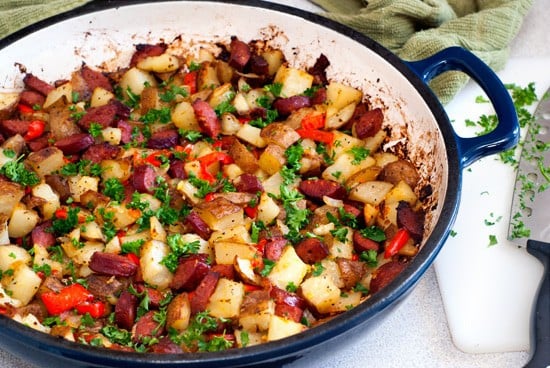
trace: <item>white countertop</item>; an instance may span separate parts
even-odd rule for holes
[[[337,353],[332,350],[325,352],[315,352],[315,356],[309,356],[296,363],[288,365],[289,368],[324,367],[330,368],[367,367],[481,367],[521,367],[526,361],[529,355],[525,351],[489,354],[467,354],[460,351],[453,345],[434,269],[430,268],[413,292],[383,321],[375,327],[353,336],[353,341],[339,343],[340,347]],[[550,8],[545,0],[534,0],[534,4],[526,19],[518,36],[512,45],[510,58],[550,57],[550,27],[547,22],[550,17]],[[31,365],[0,349],[0,367],[9,368],[31,368]],[[280,0],[276,2],[312,11],[320,9],[305,0]]]

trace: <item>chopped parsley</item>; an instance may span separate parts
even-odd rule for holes
[[[367,148],[358,146],[354,146],[356,147],[352,147],[349,151],[346,151],[351,154],[353,157],[352,163],[353,165],[357,165],[361,163],[365,158],[369,156],[370,152]]]
[[[274,84],[270,84],[266,85],[263,87],[264,91],[269,92],[274,96],[276,97],[280,97],[281,95],[283,84],[279,83],[272,83]]]
[[[78,213],[80,212],[80,208],[76,207],[68,207],[66,218],[59,218],[55,217],[52,222],[51,231],[53,231],[55,234],[62,235],[66,234],[73,230],[78,224]]]
[[[275,261],[270,260],[266,258],[264,258],[263,261],[264,266],[262,270],[260,271],[260,275],[264,277],[268,276],[271,272],[276,263]]]
[[[125,188],[123,184],[116,178],[108,178],[104,183],[104,187],[103,194],[104,194],[116,202],[120,202],[124,199],[125,195]]]
[[[20,156],[18,159],[11,161],[6,162],[0,169],[0,174],[4,175],[9,179],[14,182],[20,184],[24,186],[34,186],[40,183],[40,180],[37,174],[33,171],[27,170],[24,164],[20,161],[24,156]]]
[[[319,262],[316,262],[314,265],[312,272],[312,276],[316,277],[321,275],[325,269],[323,265]]]
[[[378,263],[377,255],[378,255],[376,250],[370,250],[364,251],[360,253],[359,258],[360,260],[364,262],[368,265],[372,267],[377,267]]]
[[[378,227],[373,225],[360,230],[360,233],[363,237],[368,238],[374,241],[379,242],[386,240],[386,237],[384,231]]]
[[[171,249],[171,253],[164,257],[160,263],[166,266],[171,272],[175,272],[179,262],[179,258],[185,255],[194,254],[198,253],[200,247],[200,243],[198,240],[186,243],[182,238],[182,234],[172,234],[167,237],[167,243]]]
[[[100,136],[102,134],[103,126],[97,123],[93,122],[90,125],[89,129],[89,133],[95,138]]]

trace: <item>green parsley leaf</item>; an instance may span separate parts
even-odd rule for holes
[[[370,153],[369,149],[368,149],[364,147],[356,146],[351,148],[351,149],[346,152],[350,153],[353,157],[352,163],[353,165],[357,165],[361,163]]]
[[[90,135],[95,138],[101,136],[99,135],[102,135],[103,126],[97,123],[93,122],[90,124],[89,131]]]
[[[384,231],[378,227],[373,225],[373,226],[368,227],[360,230],[360,234],[364,237],[368,238],[374,241],[379,242],[386,240],[386,237]]]
[[[316,277],[321,275],[325,269],[323,265],[319,262],[316,262],[314,265],[312,272],[312,276]]]
[[[275,261],[270,260],[266,258],[264,258],[263,260],[264,266],[264,268],[260,271],[260,275],[264,277],[267,277],[271,272],[276,263]]]
[[[27,170],[26,166],[19,160],[22,160],[23,156],[20,156],[19,158],[13,161],[9,161],[4,164],[0,169],[0,174],[4,175],[13,182],[20,184],[24,186],[34,186],[41,182],[37,174],[33,171]]]
[[[359,255],[359,259],[367,264],[372,267],[377,267],[378,263],[377,254],[376,250],[370,250],[364,251]]]
[[[120,202],[125,198],[125,188],[123,184],[116,178],[109,178],[104,182],[104,186],[103,193],[110,198],[115,201]]]

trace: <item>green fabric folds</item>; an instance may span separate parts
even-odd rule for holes
[[[405,60],[411,61],[425,58],[443,49],[453,46],[459,46],[470,50],[496,71],[503,68],[508,57],[510,44],[520,28],[524,18],[534,0],[364,0],[309,0],[327,10],[321,15],[349,26],[379,42]],[[462,72],[448,72],[437,77],[429,84],[443,103],[449,102],[464,85],[468,79]]]

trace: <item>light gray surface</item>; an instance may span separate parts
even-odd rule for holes
[[[526,361],[529,355],[525,352],[494,354],[479,354],[475,355],[462,353],[452,343],[434,270],[430,268],[425,276],[406,300],[381,324],[365,333],[358,334],[347,344],[340,344],[341,348],[336,354],[332,351],[317,353],[300,362],[290,364],[288,368],[301,368],[312,367],[325,368],[378,367],[469,367],[473,368],[498,367],[503,368],[521,367]],[[512,45],[511,57],[533,57],[550,55],[550,27],[548,23],[550,11],[546,0],[536,0],[517,38]],[[31,368],[32,366],[6,352],[0,350],[0,368]],[[318,9],[305,0],[285,0],[276,2],[312,11]]]

